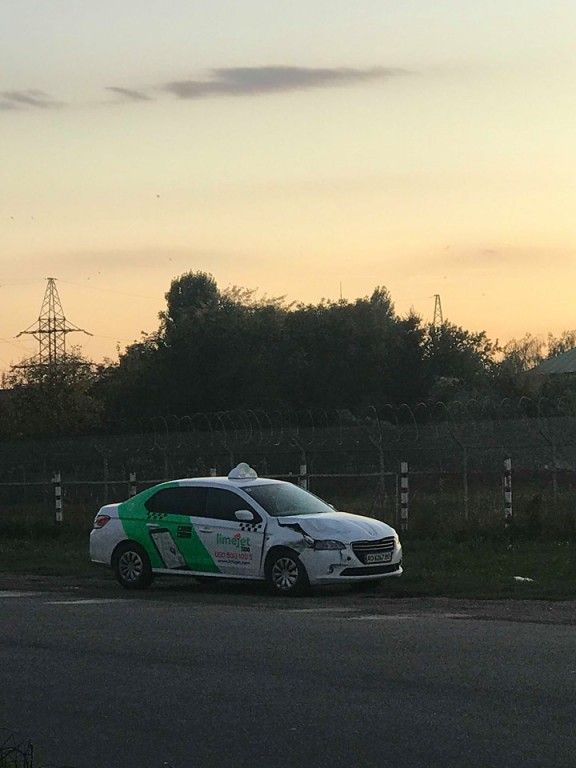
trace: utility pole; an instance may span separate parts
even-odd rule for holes
[[[435,293],[434,297],[435,301],[434,307],[433,326],[435,329],[439,329],[443,324],[443,316],[440,295]]]
[[[32,365],[53,365],[66,359],[66,337],[69,332],[81,332],[91,336],[92,334],[66,321],[56,286],[56,279],[49,277],[43,301],[37,323],[17,334],[17,338],[23,335],[31,335],[39,342],[39,351],[37,355],[25,361],[19,367],[26,367]]]

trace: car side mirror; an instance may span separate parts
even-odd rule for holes
[[[254,522],[254,515],[252,511],[248,510],[239,510],[234,513],[236,518],[239,522]]]

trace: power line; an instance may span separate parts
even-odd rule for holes
[[[136,298],[140,298],[148,300],[154,300],[158,298],[158,297],[147,296],[139,294],[135,294],[127,292],[104,288],[100,288],[93,285],[89,285],[67,281],[59,280],[59,282],[70,285],[83,288],[87,288],[94,291],[114,294],[124,296]]]

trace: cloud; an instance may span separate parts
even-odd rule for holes
[[[65,104],[51,99],[45,92],[38,90],[27,90],[25,91],[10,91],[0,92],[0,110],[8,110],[29,108],[38,109],[53,109],[62,107]]]
[[[150,97],[140,91],[138,91],[131,89],[113,86],[109,86],[106,90],[110,91],[122,97],[123,100],[132,102],[145,101],[151,101]]]
[[[212,97],[231,97],[257,95],[325,87],[334,87],[347,86],[409,74],[406,70],[391,68],[378,67],[363,69],[341,68],[312,68],[289,66],[264,66],[262,67],[242,67],[213,69],[210,79],[173,81],[165,84],[161,89],[183,99],[198,99]]]
[[[292,66],[259,66],[249,67],[218,68],[210,70],[204,78],[172,81],[145,90],[119,86],[108,86],[104,89],[119,97],[113,104],[153,102],[159,91],[184,100],[224,97],[245,97],[332,87],[345,87],[370,82],[376,82],[413,73],[399,68],[376,67],[359,69],[342,67],[330,68],[315,68]],[[57,109],[68,105],[52,98],[42,90],[26,90],[0,91],[0,111]]]

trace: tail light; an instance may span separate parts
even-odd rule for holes
[[[108,515],[97,515],[94,521],[93,525],[94,529],[101,529],[110,521],[111,517]]]

